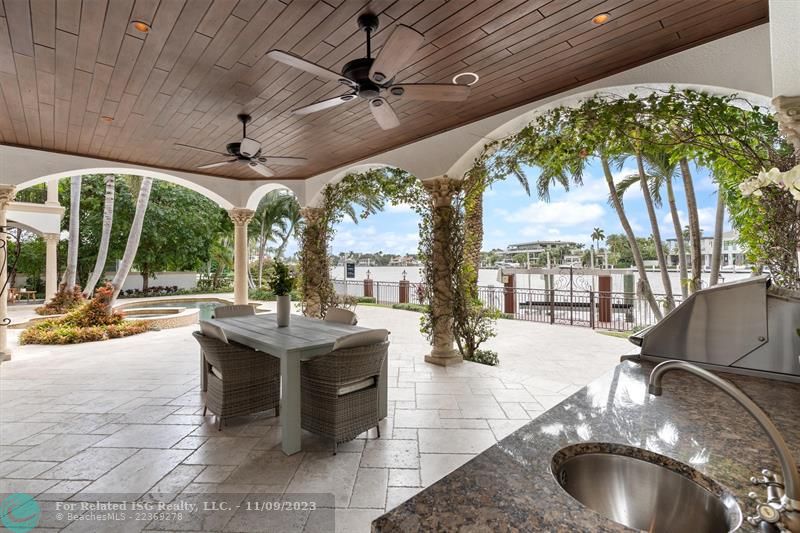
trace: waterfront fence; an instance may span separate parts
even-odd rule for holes
[[[478,297],[484,306],[501,312],[508,318],[544,323],[578,326],[617,331],[628,331],[637,330],[654,324],[658,321],[646,299],[634,293],[609,291],[512,288],[497,286],[478,286]],[[407,303],[425,305],[423,285],[417,282],[397,282],[373,281],[369,284],[354,280],[333,280],[337,294],[358,298],[373,298],[375,304],[388,305]],[[666,314],[664,307],[665,295],[655,295],[662,308],[662,313]],[[680,295],[676,295],[676,304],[680,302]]]

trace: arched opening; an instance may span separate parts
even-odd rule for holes
[[[22,182],[16,186],[18,190],[40,184],[75,176],[113,174],[146,177],[165,181],[179,185],[198,193],[206,197],[225,209],[230,209],[234,207],[233,203],[219,194],[191,180],[161,171],[123,167],[93,167],[57,172]]]
[[[600,93],[618,94],[623,95],[631,94],[644,95],[656,90],[668,90],[671,86],[680,89],[692,89],[716,95],[730,95],[737,94],[752,103],[767,108],[771,108],[771,97],[766,95],[732,89],[727,87],[679,83],[639,83],[626,85],[611,85],[587,90],[576,93],[544,100],[532,108],[505,122],[488,133],[480,140],[475,142],[448,170],[447,175],[456,178],[461,178],[472,166],[476,158],[481,155],[487,142],[502,140],[520,131],[537,117],[551,109],[564,106],[570,107],[587,98]]]

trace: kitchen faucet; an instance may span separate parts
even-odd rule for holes
[[[682,370],[692,374],[719,388],[740,404],[759,424],[766,433],[773,448],[777,454],[782,472],[782,477],[765,470],[763,479],[750,478],[752,483],[758,485],[766,485],[768,489],[767,503],[759,502],[754,492],[748,495],[757,502],[757,515],[747,518],[754,527],[764,522],[771,524],[781,532],[800,533],[800,477],[795,460],[782,435],[768,416],[754,401],[735,385],[711,372],[685,361],[670,360],[658,364],[650,374],[648,388],[649,393],[655,396],[661,396],[662,392],[661,382],[664,374],[673,370]]]

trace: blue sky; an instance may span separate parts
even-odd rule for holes
[[[599,161],[586,167],[583,186],[576,186],[567,192],[560,189],[552,191],[549,203],[527,195],[514,177],[497,183],[484,195],[484,221],[485,233],[483,249],[505,248],[508,244],[536,240],[566,240],[591,244],[590,235],[594,227],[602,227],[607,235],[623,232],[612,206],[607,203],[608,192]],[[336,254],[344,251],[398,253],[412,253],[416,251],[418,236],[418,216],[406,206],[387,206],[386,210],[356,224],[346,220],[337,226],[332,251]],[[695,191],[699,208],[700,222],[704,235],[712,235],[716,200],[716,188],[706,169],[694,169]],[[626,211],[637,236],[649,236],[651,231],[640,189],[636,185],[625,194]],[[674,237],[674,232],[666,203],[658,212],[662,238]],[[674,184],[683,227],[687,225],[684,190],[681,181],[677,180]],[[632,160],[616,175],[617,179],[635,172]],[[528,174],[532,181],[536,175],[535,169],[529,169]]]

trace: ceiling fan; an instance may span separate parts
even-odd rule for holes
[[[358,16],[358,25],[366,34],[366,57],[353,60],[347,63],[340,74],[285,51],[272,50],[267,53],[268,57],[295,68],[301,69],[318,77],[336,81],[352,89],[349,93],[321,101],[293,110],[293,113],[304,115],[330,108],[361,97],[368,102],[373,116],[381,128],[387,130],[399,126],[399,119],[384,95],[388,95],[417,100],[462,101],[468,98],[471,89],[468,85],[448,84],[395,84],[394,79],[397,73],[404,68],[424,41],[424,36],[406,25],[397,25],[375,59],[371,57],[371,36],[379,25],[378,17],[370,12]]]
[[[198,169],[209,169],[231,164],[246,164],[249,168],[265,177],[272,177],[276,174],[264,164],[271,163],[280,166],[302,165],[306,162],[306,158],[296,157],[288,157],[266,156],[261,154],[261,145],[257,140],[247,137],[247,125],[251,120],[251,116],[247,114],[240,114],[236,116],[243,126],[243,137],[241,141],[227,144],[225,153],[194,146],[178,143],[174,145],[182,147],[233,158],[229,160],[197,166]]]

